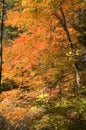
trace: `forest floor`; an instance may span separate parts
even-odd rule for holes
[[[63,96],[63,101],[58,101],[59,96],[55,101],[53,96],[53,103],[50,104],[54,106],[49,106],[48,102],[49,100],[49,96],[47,92],[45,95],[40,94],[38,91],[32,90],[34,91],[29,91],[17,88],[18,89],[14,89],[7,91],[5,91],[0,94],[0,130],[42,130],[42,128],[45,130],[48,128],[50,130],[58,130],[57,128],[58,118],[61,123],[59,125],[64,122],[67,126],[68,124],[68,122],[76,120],[74,122],[71,123],[75,123],[71,125],[77,128],[78,129],[81,125],[81,124],[76,127],[77,123],[76,125],[77,116],[78,118],[79,114],[78,116],[78,110],[80,110],[83,115],[85,124],[83,125],[84,129],[82,128],[79,130],[85,130],[86,124],[86,99],[85,90],[81,92],[81,90],[80,89],[81,96],[79,96],[80,101],[81,102],[77,103],[77,98],[71,95],[70,98],[71,99],[66,100],[66,96],[65,99]],[[53,123],[55,127],[56,128],[51,128],[52,126]],[[63,130],[70,130],[65,128],[64,128]],[[59,126],[59,128],[61,127],[63,126]],[[63,102],[62,103],[62,104],[59,103]],[[74,118],[74,120],[71,119]],[[79,119],[82,120],[82,119],[83,118]],[[78,122],[81,123],[81,121]],[[35,129],[32,128],[35,127]],[[51,100],[52,102],[52,97]],[[61,130],[63,129],[58,129]],[[61,121],[60,119],[61,117]],[[75,128],[74,130],[76,130]],[[69,100],[71,101],[68,101]]]
[[[21,124],[18,122],[21,122],[22,123],[24,119],[25,122],[25,119],[31,117],[29,118],[33,118],[42,110],[37,109],[34,105],[34,107],[31,107],[30,103],[28,102],[34,99],[36,95],[37,94],[31,93],[33,94],[29,93],[29,96],[27,92],[21,92],[21,90],[19,89],[15,89],[13,90],[2,92],[2,94],[0,96],[0,130],[4,130],[4,129],[8,130],[6,128],[11,125],[12,126],[16,125],[16,127]]]

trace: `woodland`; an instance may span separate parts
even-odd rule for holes
[[[0,0],[0,130],[86,130],[86,0]]]

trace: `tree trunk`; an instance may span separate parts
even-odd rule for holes
[[[74,53],[74,45],[73,45],[71,37],[68,29],[66,19],[62,6],[60,6],[59,10],[60,10],[62,17],[62,18],[58,15],[56,10],[55,9],[54,16],[58,19],[59,19],[60,22],[66,34],[70,48],[72,53]],[[76,75],[76,82],[78,87],[80,87],[80,76],[78,68],[76,65],[76,63],[74,64],[73,65]]]
[[[79,71],[76,64],[73,64],[74,70],[75,68],[76,76],[76,82],[78,87],[80,88],[81,84],[80,86],[80,76]]]
[[[1,40],[0,45],[0,87],[1,85],[2,73],[2,46],[3,34],[3,27],[4,15],[4,10],[5,4],[5,0],[3,0],[2,3],[2,7],[1,20],[1,33],[0,42]]]

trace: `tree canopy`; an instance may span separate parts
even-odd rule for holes
[[[86,0],[33,0],[5,0],[5,6],[6,8],[4,12],[4,26],[2,46],[3,50],[2,61],[2,84],[0,90],[2,92],[1,99],[1,110],[0,108],[2,122],[4,120],[3,115],[7,121],[7,129],[12,130],[15,126],[15,130],[19,129],[32,130],[79,130],[85,130],[86,126],[85,122],[86,120],[86,101],[85,103],[86,95],[85,97],[86,89],[86,46],[85,41],[86,35],[86,20],[85,16],[86,12]],[[8,113],[4,109],[2,103],[7,107]],[[13,120],[12,116],[16,114],[16,117]],[[9,103],[12,107],[12,113],[9,105]],[[12,90],[12,93],[9,97],[9,94]]]

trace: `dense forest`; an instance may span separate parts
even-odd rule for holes
[[[86,130],[86,0],[0,0],[0,80],[1,78],[0,85],[0,130]]]

